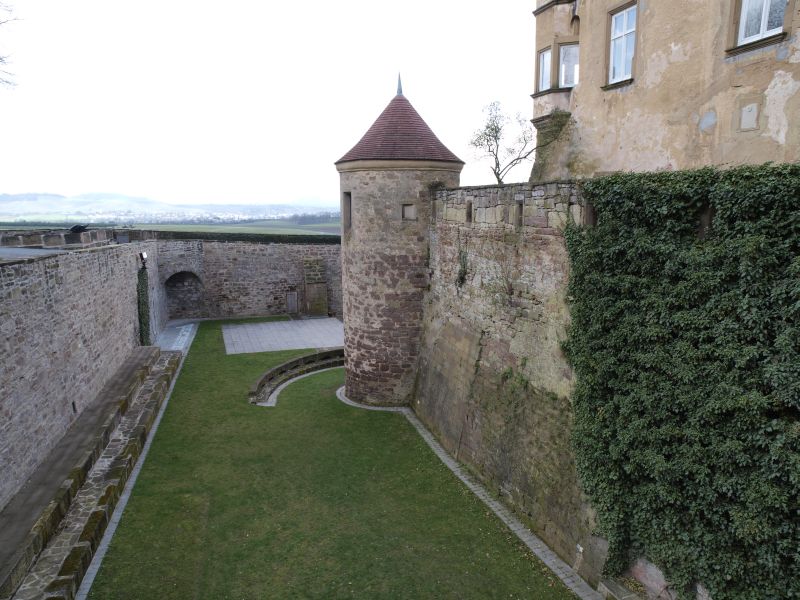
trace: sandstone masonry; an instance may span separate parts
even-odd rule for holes
[[[222,317],[285,314],[292,311],[290,305],[293,297],[295,307],[305,306],[304,260],[320,260],[325,277],[328,312],[342,316],[340,249],[338,245],[318,244],[258,244],[243,242],[225,242],[194,240],[159,240],[159,280],[170,289],[169,281],[177,275],[179,281],[171,287],[186,298],[194,298],[194,304],[189,305],[177,298],[173,303],[173,311],[182,306],[182,313],[173,312],[175,317]],[[196,279],[187,277],[181,273],[191,273]],[[191,314],[185,314],[192,306]]]
[[[137,301],[137,273],[141,265],[138,253],[147,251],[152,339],[158,334],[166,318],[163,293],[156,274],[157,246],[153,241],[134,244],[106,246],[0,265],[0,474],[0,509],[4,506],[78,416],[93,400],[135,346],[139,345]]]
[[[569,399],[574,378],[560,348],[569,320],[566,297],[569,263],[562,230],[569,221],[583,223],[582,201],[575,183],[549,183],[467,188],[437,192],[434,207],[435,216],[430,235],[430,290],[424,299],[424,323],[413,409],[436,434],[443,445],[459,460],[467,464],[507,501],[548,545],[590,582],[597,583],[605,559],[606,543],[593,535],[595,516],[581,490],[571,448],[572,412]]]
[[[442,185],[457,186],[460,170],[413,167],[393,169],[389,163],[374,170],[342,170],[340,187],[350,203],[351,227],[344,232],[342,242],[343,264],[343,298],[345,315],[346,385],[348,397],[360,402],[401,405],[409,403],[413,393],[422,324],[422,299],[429,282],[428,237],[431,214],[431,188]],[[407,218],[413,212],[414,218]]]

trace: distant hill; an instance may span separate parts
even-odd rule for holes
[[[303,206],[284,204],[170,204],[143,198],[111,193],[90,193],[73,196],[66,196],[44,193],[24,193],[20,194],[0,194],[0,221],[108,222],[128,223],[141,222],[155,223],[166,222],[210,222],[282,217],[297,214],[312,214],[331,211],[331,206]]]

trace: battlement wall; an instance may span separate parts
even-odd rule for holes
[[[494,491],[505,499],[549,546],[590,581],[597,582],[606,555],[605,541],[592,535],[595,528],[594,513],[581,492],[571,447],[572,413],[569,398],[573,385],[573,374],[560,348],[570,318],[565,297],[570,264],[562,232],[568,222],[583,223],[584,208],[578,185],[567,181],[540,185],[525,184],[462,188],[441,191],[436,194],[430,241],[430,287],[424,302],[424,321],[414,409],[454,456],[474,469]]]
[[[321,260],[319,277],[326,283],[328,311],[337,316],[342,316],[342,298],[340,244],[305,244],[230,242],[199,240],[158,240],[159,256],[159,280],[163,284],[176,273],[191,272],[199,278],[202,289],[202,313],[195,316],[212,317],[227,317],[281,314],[302,311],[306,298],[304,260]]]
[[[133,348],[139,345],[137,298],[137,277],[141,262],[138,253],[147,251],[149,288],[151,339],[155,338],[166,320],[163,293],[156,274],[157,248],[154,241],[130,244],[110,245],[0,264],[0,426],[0,509],[7,503],[86,407],[90,405]]]

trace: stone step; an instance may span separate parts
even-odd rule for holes
[[[75,497],[56,534],[27,573],[14,596],[14,600],[31,600],[35,598],[70,599],[74,596],[108,525],[120,495],[152,429],[156,416],[165,399],[180,362],[180,352],[163,352],[132,400],[128,410],[112,433],[107,445],[98,458]]]
[[[134,349],[92,404],[84,410],[22,488],[11,500],[0,514],[0,600],[11,597],[36,559],[58,531],[64,518],[93,466],[108,444],[113,432],[160,357],[160,350],[155,347],[140,347]]]

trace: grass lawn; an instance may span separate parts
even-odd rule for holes
[[[319,373],[287,387],[274,409],[248,405],[247,388],[264,369],[304,352],[298,351],[225,356],[220,322],[202,322],[122,520],[89,597],[93,599],[150,600],[300,598],[573,598],[572,594],[443,466],[402,415],[368,411],[345,406],[334,397],[344,378],[342,369]]]

